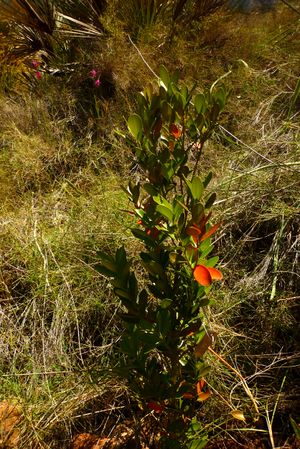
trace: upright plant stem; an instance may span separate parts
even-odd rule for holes
[[[205,142],[201,142],[200,147],[198,152],[197,157],[194,168],[193,172],[193,176],[195,176],[197,169],[200,158],[202,154],[202,151],[204,143]]]

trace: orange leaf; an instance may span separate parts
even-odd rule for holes
[[[206,382],[204,378],[201,378],[198,382],[196,386],[197,392],[197,394],[200,394],[201,393],[203,389],[206,384]]]
[[[217,269],[212,267],[206,267],[209,272],[212,279],[215,280],[222,280],[223,278],[223,276],[221,272]]]
[[[169,148],[172,153],[174,151],[174,147],[175,147],[174,141],[170,141],[169,144]]]
[[[206,384],[205,380],[202,377],[198,382],[196,386],[197,396],[199,401],[201,401],[201,402],[206,400],[210,397],[211,393],[209,389],[206,389],[208,390],[204,392],[203,389]]]
[[[206,390],[208,391],[202,393],[198,395],[198,400],[202,402],[208,399],[211,395],[211,394],[210,390]]]
[[[216,224],[215,225],[202,235],[199,241],[201,242],[205,240],[211,236],[219,227],[221,224],[221,222]]]
[[[195,268],[193,273],[196,280],[199,284],[203,286],[207,286],[211,285],[212,281],[212,278],[208,268],[203,265],[197,265]]]
[[[201,230],[195,225],[191,225],[187,227],[186,230],[187,235],[191,236],[195,237],[194,236],[198,237],[201,232]]]
[[[174,124],[170,124],[169,130],[172,135],[175,139],[179,138],[181,135],[181,130],[173,123]]]

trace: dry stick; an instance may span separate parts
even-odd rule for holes
[[[243,142],[243,141],[233,134],[231,132],[221,125],[219,125],[220,129],[221,129],[226,133],[229,135],[238,142],[243,145],[247,148],[249,149],[257,155],[272,164],[275,164],[275,162],[257,151],[253,148],[247,144]]]
[[[158,79],[159,79],[159,76],[158,76],[147,62],[143,56],[141,52],[132,40],[130,36],[128,34],[128,38],[130,42],[134,47],[141,58],[145,64],[154,76]]]
[[[300,11],[293,6],[285,0],[281,0],[283,3],[295,12],[300,15]]]
[[[299,172],[298,170],[294,170],[287,167],[290,165],[298,165],[299,162],[294,164],[295,163],[284,163],[276,162],[272,160],[264,155],[260,153],[252,147],[244,142],[221,125],[219,125],[219,128],[229,135],[239,143],[247,148],[263,159],[272,164],[272,166],[284,168],[284,169],[295,172]]]
[[[259,415],[259,411],[256,400],[255,399],[244,378],[236,369],[232,366],[221,356],[217,353],[210,347],[209,346],[208,351],[212,354],[224,365],[229,369],[234,372],[241,381],[241,382],[246,393],[251,400],[254,406],[257,415]]]
[[[92,416],[98,414],[106,412],[114,411],[115,410],[123,409],[126,407],[124,406],[114,406],[112,407],[100,410],[92,411],[94,412],[89,412],[77,415],[71,417],[75,419],[80,418],[88,416]]]
[[[234,177],[232,177],[219,184],[219,186],[223,186],[244,176],[246,176],[257,172],[266,169],[270,169],[279,167],[288,170],[292,171],[296,173],[300,173],[300,171],[296,170],[292,170],[287,167],[292,166],[296,166],[300,165],[300,161],[296,161],[294,162],[287,162],[283,164],[279,163],[278,164],[274,163],[256,167],[247,171],[245,171],[238,175]],[[233,198],[238,195],[234,195],[234,196],[230,198]]]

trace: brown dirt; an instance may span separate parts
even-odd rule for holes
[[[73,440],[71,447],[71,449],[100,449],[104,447],[104,446],[108,441],[107,437],[102,439],[94,435],[88,433],[84,433],[76,436]]]
[[[137,444],[136,440],[134,436],[134,431],[124,425],[118,425],[114,430],[110,438],[101,438],[91,434],[86,433],[78,435],[74,438],[71,445],[71,449],[137,449]]]
[[[0,404],[0,449],[8,449],[17,447],[20,435],[20,432],[17,426],[21,419],[21,411],[20,407],[4,399]]]

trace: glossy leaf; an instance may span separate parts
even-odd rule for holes
[[[171,306],[171,304],[174,302],[170,299],[166,299],[168,298],[164,299],[160,302],[160,306],[162,309],[166,309]]]
[[[221,223],[218,223],[213,226],[206,232],[200,237],[199,242],[202,242],[207,239],[216,232],[216,230],[220,227]]]
[[[205,266],[208,267],[213,267],[218,263],[219,259],[219,257],[217,256],[215,256],[211,258],[206,261]]]
[[[118,270],[123,270],[126,265],[127,267],[127,262],[126,253],[124,247],[125,246],[123,246],[116,250],[116,255],[115,259]]]
[[[173,219],[173,214],[172,210],[171,210],[167,207],[163,205],[158,205],[156,208],[157,212],[158,212],[170,221],[174,220]]]
[[[130,273],[128,281],[130,295],[133,300],[137,300],[136,299],[138,295],[138,284],[134,273]]]
[[[127,323],[138,324],[140,320],[140,316],[134,313],[120,313],[119,316],[121,319]],[[124,353],[124,350],[123,351]]]
[[[193,273],[194,275],[195,280],[201,285],[206,287],[207,286],[211,285],[212,281],[212,279],[211,275],[209,271],[205,266],[200,264],[196,266]]]
[[[134,113],[129,118],[127,123],[129,131],[130,131],[133,136],[136,140],[140,140],[143,130],[143,125],[141,117],[138,114]]]
[[[200,178],[196,176],[194,176],[191,183],[191,192],[194,200],[198,200],[201,198],[204,188],[203,184]]]
[[[127,299],[131,301],[132,298],[131,297],[130,293],[126,290],[118,288],[115,288],[115,294],[121,298]]]
[[[211,395],[211,393],[209,389],[208,388],[205,392],[204,389],[205,385],[206,387],[206,383],[204,379],[200,379],[197,384],[196,386],[197,396],[197,400],[201,402],[202,402],[208,399]]]
[[[211,267],[206,267],[209,272],[210,275],[212,280],[221,280],[223,279],[223,275],[222,274],[218,269]]]

